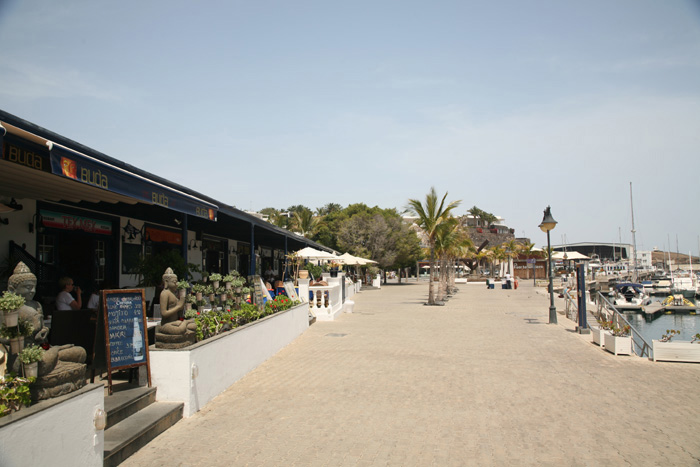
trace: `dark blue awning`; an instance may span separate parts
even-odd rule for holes
[[[51,166],[51,172],[55,175],[74,180],[77,182],[133,198],[146,203],[158,205],[190,215],[215,221],[218,213],[218,206],[139,175],[75,151],[56,143],[49,143]]]

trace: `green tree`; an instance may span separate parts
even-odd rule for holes
[[[336,203],[328,203],[324,206],[316,209],[316,211],[317,215],[321,216],[325,216],[334,212],[337,212],[342,210],[343,209],[341,205]]]
[[[312,236],[314,229],[318,223],[318,219],[314,217],[313,212],[307,208],[306,209],[295,211],[293,213],[293,217],[291,220],[291,228],[303,236]]]
[[[461,201],[453,201],[446,204],[447,191],[440,201],[434,187],[431,187],[430,191],[426,196],[424,204],[418,199],[409,199],[408,210],[418,217],[417,223],[424,232],[427,238],[430,251],[430,267],[429,292],[428,305],[436,305],[433,285],[435,274],[435,245],[439,227],[451,217],[451,212],[459,205]]]

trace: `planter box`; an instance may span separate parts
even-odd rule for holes
[[[610,333],[606,333],[604,336],[604,345],[606,350],[616,355],[632,355],[632,338],[629,336],[624,337],[614,336]]]
[[[593,342],[601,347],[605,347],[604,336],[607,334],[609,334],[609,332],[603,329],[599,328],[591,328],[591,333]]]
[[[700,363],[700,344],[695,343],[691,343],[688,341],[678,341],[662,342],[658,340],[652,340],[653,357],[653,361],[665,361],[688,362]]]
[[[204,407],[207,403],[234,383],[290,343],[307,329],[309,325],[308,313],[309,307],[306,302],[298,306],[272,315],[182,349],[157,349],[153,346],[149,347],[152,384],[157,387],[157,401],[177,401],[184,402],[183,416],[189,417]]]
[[[89,384],[78,390],[63,396],[42,401],[32,406],[24,408],[0,419],[0,466],[40,465],[103,466],[104,432],[96,430],[93,420],[96,409],[104,409],[104,386],[100,384]]]

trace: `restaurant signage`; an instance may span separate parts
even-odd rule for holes
[[[146,227],[146,237],[148,241],[159,242],[164,242],[176,245],[182,245],[182,234],[178,232],[171,231],[149,227]]]
[[[112,223],[108,221],[80,216],[43,210],[39,210],[43,226],[53,228],[67,230],[78,230],[95,234],[112,235]]]
[[[2,140],[2,159],[6,161],[36,170],[47,172],[51,172],[50,163],[47,148],[30,142],[19,139],[11,135],[6,135]]]
[[[102,312],[98,319],[98,327],[100,331],[104,330],[104,336],[105,354],[108,371],[109,394],[112,394],[112,382],[111,373],[121,368],[131,368],[143,365],[147,366],[149,386],[150,386],[150,374],[147,329],[147,320],[145,310],[144,289],[131,289],[129,290],[103,290],[101,294],[102,306]],[[102,343],[96,339],[96,346]]]
[[[214,205],[179,191],[169,188],[154,181],[74,151],[57,144],[52,144],[50,152],[51,170],[53,174],[101,189],[127,196],[147,203],[161,206],[191,215],[216,221],[218,207]]]

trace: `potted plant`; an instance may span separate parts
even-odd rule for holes
[[[29,406],[31,402],[31,398],[29,386],[34,380],[34,378],[27,378],[17,377],[13,372],[0,378],[0,418],[24,407]]]
[[[203,293],[209,297],[209,302],[213,305],[215,298],[215,292],[214,288],[211,284],[206,286],[205,287]]]
[[[653,361],[667,361],[690,362],[700,363],[700,338],[700,334],[695,334],[690,341],[671,341],[675,336],[680,335],[680,330],[666,330],[666,334],[664,334],[660,340],[652,340]]]
[[[245,280],[241,277],[237,277],[231,282],[231,286],[232,286],[234,291],[236,294],[240,294],[242,290],[243,285],[245,284]]]
[[[25,377],[38,377],[38,362],[42,360],[45,351],[41,347],[34,345],[30,345],[20,352],[18,357],[23,367],[23,373]]]
[[[604,336],[612,327],[612,321],[607,321],[601,317],[597,318],[598,328],[591,328],[592,339],[594,343],[604,348]]]
[[[217,273],[213,273],[209,275],[208,280],[213,283],[212,284],[214,289],[217,289],[222,278],[221,274]]]
[[[188,295],[185,299],[185,311],[191,310],[194,303],[195,304],[196,302],[196,297],[193,295]]]
[[[615,355],[632,355],[632,340],[630,334],[630,326],[626,325],[621,328],[614,326],[611,331],[604,336],[605,349]]]
[[[4,326],[0,329],[0,337],[10,340],[11,352],[13,354],[18,354],[22,349],[24,345],[24,338],[32,334],[33,330],[33,327],[30,321],[23,319],[19,319],[17,326],[10,327]]]
[[[225,285],[226,290],[231,290],[232,286],[232,283],[236,277],[233,273],[234,272],[231,272],[223,277],[223,281]]]
[[[334,261],[330,263],[330,269],[329,269],[331,278],[332,277],[337,277],[340,268],[340,264],[337,262]]]
[[[196,283],[194,284],[193,284],[191,290],[195,293],[196,299],[197,301],[201,301],[202,299],[203,294],[206,289],[206,286],[202,284]]]
[[[19,310],[25,303],[24,297],[9,291],[5,291],[0,299],[0,309],[3,313],[5,326],[12,327],[18,325],[19,314]]]
[[[179,298],[185,298],[186,294],[187,294],[187,290],[189,287],[189,282],[185,280],[182,280],[177,282],[177,289],[179,292]]]

